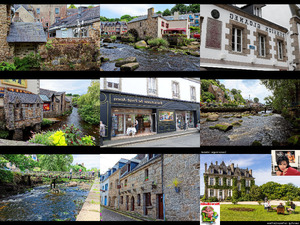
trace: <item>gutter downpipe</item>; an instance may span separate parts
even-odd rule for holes
[[[164,186],[163,182],[164,184],[163,175],[163,166],[164,158],[164,154],[162,154],[161,167],[162,175],[161,173],[162,181],[162,187],[163,201],[163,215],[164,221],[166,221],[165,214],[165,199],[164,190]]]

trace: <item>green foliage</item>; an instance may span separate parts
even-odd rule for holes
[[[204,102],[210,100],[210,102],[214,100],[215,100],[216,96],[215,98],[215,95],[210,92],[204,92],[202,96],[202,98]]]
[[[76,9],[77,7],[73,4],[72,4],[67,8],[72,9]]]
[[[87,122],[91,124],[99,124],[100,122],[100,82],[98,81],[92,81],[90,87],[89,85],[87,94],[85,94],[79,97],[77,101],[78,107],[78,111],[82,119]]]
[[[37,166],[38,166],[38,162],[34,161],[30,156],[26,156],[22,154],[1,154],[0,157],[0,168],[2,168],[4,167],[6,162],[9,162],[16,165],[21,171],[24,171],[25,169],[29,169],[29,170]]]
[[[168,9],[167,9],[163,11],[162,15],[165,16],[171,16],[171,11]]]
[[[259,101],[260,100],[256,97],[253,99],[255,103],[258,103]]]
[[[41,126],[42,125],[43,126],[47,126],[52,124],[53,122],[50,120],[43,118]]]
[[[155,39],[151,39],[146,42],[152,47],[159,47],[161,46],[168,47],[169,45],[168,41],[162,38],[153,38]]]
[[[111,39],[115,41],[117,37],[118,36],[113,35],[109,37],[111,38]]]
[[[65,125],[64,125],[62,130],[66,139],[67,145],[70,146],[83,146],[81,145],[88,146],[94,146],[95,144],[93,140],[93,137],[89,136],[80,137],[82,136],[82,132],[76,127],[72,124],[71,126]]]
[[[16,66],[16,70],[19,71],[27,71],[33,68],[40,68],[41,60],[41,58],[39,54],[34,54],[32,51],[30,54],[25,57],[22,58],[22,59],[18,57],[14,57],[14,65]]]
[[[33,135],[28,142],[30,143],[34,143],[50,146],[52,145],[52,141],[48,138],[56,132],[54,131],[47,131],[49,132],[34,133]]]
[[[13,183],[13,179],[14,175],[13,177],[13,172],[5,170],[0,169],[0,183]]]
[[[72,154],[40,154],[42,155],[38,155],[38,157],[41,169],[43,170],[52,171],[68,171],[70,166],[73,161],[73,158]]]
[[[0,138],[5,139],[9,136],[9,131],[4,130],[0,130]]]
[[[0,63],[0,71],[14,71],[16,70],[16,66],[12,63],[4,62],[4,61]]]

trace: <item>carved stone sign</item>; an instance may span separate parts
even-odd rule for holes
[[[207,26],[206,44],[206,48],[208,48],[221,49],[222,29],[222,22],[220,21],[209,18],[208,17]]]

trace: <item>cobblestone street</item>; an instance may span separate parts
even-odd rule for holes
[[[134,219],[115,212],[107,209],[103,207],[102,208],[102,221],[138,221]]]

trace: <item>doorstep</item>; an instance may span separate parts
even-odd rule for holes
[[[100,148],[111,147],[117,147],[130,144],[142,142],[155,140],[167,138],[172,137],[185,135],[197,132],[199,131],[195,128],[189,128],[188,130],[184,131],[178,131],[163,133],[145,136],[139,136],[141,137],[135,136],[137,137],[132,137],[124,139],[112,140],[108,140],[104,141],[104,145],[102,146],[100,146]]]

